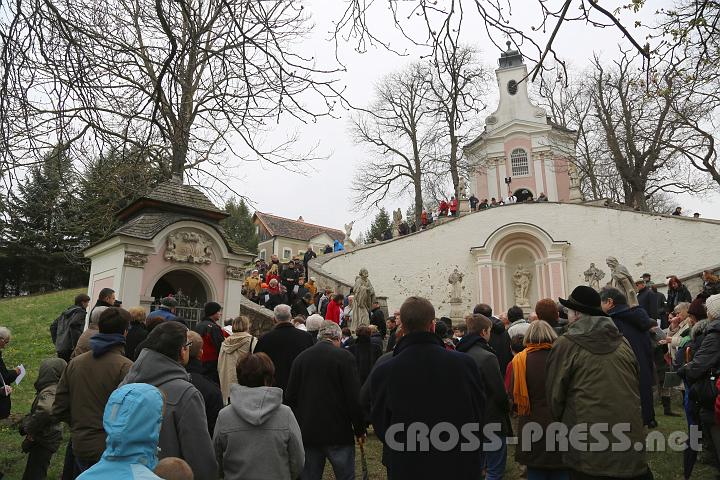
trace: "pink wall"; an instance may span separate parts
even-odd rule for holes
[[[476,179],[476,183],[474,192],[469,193],[475,193],[475,196],[481,201],[487,198],[489,201],[489,192],[488,183],[487,168],[479,168]]]
[[[522,136],[514,135],[504,143],[506,168],[506,176],[512,176],[512,170],[510,156],[512,151],[517,148],[521,148],[525,150],[528,156],[529,171],[530,175],[526,177],[512,177],[512,182],[509,189],[513,192],[521,188],[526,188],[532,192],[536,198],[540,193],[535,191],[535,174],[540,172],[535,172],[532,157],[532,144],[529,136]],[[503,179],[500,179],[502,187],[503,196],[507,197],[507,185],[505,185]]]
[[[556,173],[558,196],[559,197],[558,201],[563,202],[569,201],[570,195],[570,178],[568,173],[568,159],[556,157],[554,160],[554,169]]]

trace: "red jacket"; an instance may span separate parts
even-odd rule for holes
[[[450,203],[449,208],[450,212],[456,212],[458,208],[458,201],[457,199],[453,199]]]
[[[439,209],[441,213],[447,213],[448,209],[448,203],[444,200],[442,200],[439,205]]]
[[[341,306],[336,303],[336,302],[331,300],[328,304],[325,319],[332,321],[338,324],[340,323]]]

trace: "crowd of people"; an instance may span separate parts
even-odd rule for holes
[[[624,293],[614,288],[576,287],[567,299],[540,299],[531,313],[515,306],[495,317],[489,305],[479,303],[460,325],[436,316],[434,305],[424,298],[410,297],[387,320],[377,303],[367,323],[350,332],[344,296],[323,290],[318,308],[300,311],[285,303],[273,305],[274,329],[256,339],[249,331],[249,318],[239,316],[221,325],[222,305],[211,301],[204,306],[204,319],[191,329],[175,315],[171,297],[159,311],[117,307],[112,289],[103,289],[91,310],[88,296],[80,294],[50,327],[58,356],[41,362],[35,386],[37,398],[19,426],[27,461],[24,479],[43,479],[62,438],[61,422],[69,424],[70,436],[64,455],[63,479],[216,479],[321,479],[328,460],[338,480],[354,479],[356,443],[362,450],[370,427],[383,445],[382,460],[389,479],[447,478],[460,479],[502,479],[506,471],[508,437],[517,436],[515,459],[529,479],[653,479],[643,448],[647,429],[657,427],[653,397],[655,387],[667,415],[672,415],[672,391],[680,391],[689,431],[695,426],[702,431],[702,445],[716,461],[720,453],[720,403],[714,378],[720,365],[720,279],[705,271],[703,291],[694,298],[677,277],[670,277],[667,297],[655,292],[648,277],[636,282],[639,306],[630,306]],[[7,369],[0,354],[0,418],[10,413],[13,381],[20,371]],[[573,437],[573,430],[601,425],[609,428],[594,431],[608,440],[604,447],[587,448],[600,438]],[[698,451],[689,438],[684,454],[684,476],[689,479]],[[0,352],[11,341],[11,331],[0,326]],[[681,389],[672,386],[661,375],[668,372],[681,378]],[[558,425],[570,433],[563,443]],[[89,313],[89,327],[83,332],[84,315]],[[613,448],[629,440],[625,449]]]

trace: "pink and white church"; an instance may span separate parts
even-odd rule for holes
[[[575,132],[550,120],[545,110],[532,103],[528,94],[528,70],[520,53],[514,49],[502,53],[496,73],[499,95],[499,103],[497,109],[485,119],[485,131],[464,147],[464,153],[473,166],[470,188],[480,200],[494,198],[499,201],[522,189],[528,189],[536,200],[542,192],[551,201],[565,202],[581,200],[580,192],[575,183],[574,165],[569,161],[575,150]]]
[[[540,298],[566,298],[576,285],[591,283],[585,273],[595,268],[605,274],[598,286],[602,286],[611,279],[605,258],[614,256],[637,277],[649,272],[655,281],[662,282],[669,273],[689,279],[701,269],[720,266],[720,255],[708,256],[701,239],[720,237],[720,221],[637,212],[596,202],[582,202],[572,161],[575,151],[575,132],[549,121],[546,111],[532,102],[527,90],[527,68],[519,51],[510,50],[501,53],[496,71],[499,99],[497,109],[485,119],[485,129],[463,149],[472,169],[468,193],[474,193],[480,199],[505,198],[521,189],[528,189],[536,199],[544,192],[548,202],[525,202],[469,213],[439,223],[429,229],[390,240],[363,246],[310,264],[318,276],[331,276],[351,285],[360,268],[366,268],[376,291],[387,297],[389,311],[395,310],[410,295],[425,296],[435,305],[438,315],[462,319],[462,313],[472,311],[473,305],[482,302],[501,312],[518,303],[528,313]]]

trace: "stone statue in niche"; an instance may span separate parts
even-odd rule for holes
[[[532,274],[523,264],[519,264],[513,274],[512,279],[513,283],[515,304],[519,306],[529,306],[530,302],[528,296],[532,278]]]
[[[627,268],[623,265],[619,264],[619,261],[614,257],[607,257],[606,262],[610,270],[610,274],[611,278],[608,286],[618,289],[622,293],[626,296],[629,306],[635,306],[639,305],[636,292],[634,286],[634,281]]]
[[[351,323],[350,327],[351,331],[356,331],[359,325],[369,323],[369,312],[372,308],[372,305],[375,300],[375,291],[368,277],[369,275],[367,269],[362,268],[356,278],[353,288],[353,295],[354,297],[352,307]]]
[[[600,282],[605,276],[605,272],[597,268],[594,263],[591,263],[589,268],[584,272],[585,281],[589,283],[587,285],[599,292],[600,289]]]
[[[456,267],[448,278],[449,288],[450,303],[462,302],[462,281],[464,276]]]
[[[179,262],[198,264],[207,264],[211,263],[212,248],[210,240],[201,232],[185,231],[178,231],[170,234],[167,239],[166,246],[166,250],[164,256],[165,260]]]

